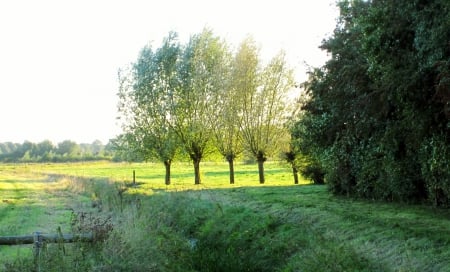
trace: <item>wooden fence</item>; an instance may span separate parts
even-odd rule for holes
[[[43,247],[45,243],[62,243],[85,242],[90,242],[94,241],[94,237],[93,233],[73,234],[46,234],[39,232],[34,232],[33,235],[17,236],[0,236],[0,245],[14,245],[33,244],[34,254],[34,261],[36,266],[36,270],[40,272],[39,264],[39,260],[40,252]]]

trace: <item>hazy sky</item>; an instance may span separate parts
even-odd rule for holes
[[[281,49],[286,49],[291,66],[297,70],[297,81],[305,80],[305,62],[314,66],[323,64],[327,56],[317,48],[321,41],[334,30],[337,13],[333,0],[145,0],[15,0],[0,2],[0,142],[12,141],[21,143],[25,140],[36,142],[48,139],[56,143],[67,139],[90,143],[97,139],[105,143],[121,131],[116,123],[117,109],[117,70],[136,60],[141,48],[150,43],[157,46],[170,30],[178,31],[183,42],[192,34],[201,32],[204,27],[208,27],[235,46],[249,33],[262,47],[262,57],[271,57]]]

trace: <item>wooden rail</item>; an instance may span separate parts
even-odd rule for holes
[[[61,242],[66,243],[79,242],[77,241],[84,242],[89,242],[93,241],[94,237],[92,233],[76,234],[45,234],[38,232],[33,233],[33,235],[17,236],[0,236],[0,245],[10,245],[31,244],[35,244],[36,242],[45,243],[56,243]]]

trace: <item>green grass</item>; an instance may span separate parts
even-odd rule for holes
[[[10,167],[1,167],[0,174],[0,236],[30,235],[37,231],[45,233],[54,233],[57,227],[61,227],[65,232],[69,232],[70,220],[70,215],[73,209],[79,208],[82,202],[90,199],[84,196],[73,194],[73,192],[67,190],[67,180],[50,178],[44,175],[33,174],[28,171],[23,171],[23,167]],[[15,259],[17,255],[30,256],[31,252],[31,246],[24,246],[10,247],[0,246],[0,259],[5,261]]]
[[[302,263],[305,259],[328,262],[337,270],[341,261],[346,261],[338,254],[334,254],[340,249],[354,254],[353,258],[364,260],[370,271],[448,271],[450,267],[450,214],[448,210],[436,210],[429,207],[419,206],[407,206],[399,204],[389,204],[336,198],[328,194],[323,186],[300,186],[302,187],[256,188],[242,188],[226,193],[228,202],[238,201],[244,206],[254,211],[261,211],[279,219],[284,224],[294,225],[299,229],[306,229],[308,233],[303,236],[314,240],[318,239],[323,248],[317,249],[328,257],[324,260],[317,256],[317,251],[300,254],[300,260],[295,257],[291,261]],[[223,193],[211,192],[218,195],[223,198]],[[328,248],[329,252],[322,252]]]
[[[98,249],[95,255],[85,256],[83,269],[94,271],[381,271],[450,271],[450,211],[425,206],[365,201],[334,197],[327,191],[326,186],[309,185],[307,180],[302,180],[303,185],[294,185],[290,170],[285,164],[271,163],[266,164],[266,185],[259,185],[256,165],[237,164],[236,169],[236,184],[229,185],[226,163],[202,163],[203,180],[201,185],[193,185],[192,164],[178,163],[173,166],[172,186],[164,186],[164,168],[159,164],[117,164],[104,162],[99,163],[15,165],[0,165],[0,189],[2,197],[9,201],[0,203],[0,235],[35,231],[37,227],[46,226],[50,232],[60,225],[67,226],[68,207],[92,210],[90,203],[102,203],[102,208],[96,214],[113,216],[114,229],[109,238]],[[131,181],[132,170],[136,170],[138,187],[127,187]],[[64,257],[60,258],[68,268],[73,258]],[[7,227],[15,222],[22,222],[19,228]],[[123,189],[127,189],[123,195],[118,194]],[[53,271],[50,262],[47,271]],[[0,247],[0,254],[6,250]],[[9,251],[9,258],[15,252]]]
[[[50,173],[81,177],[98,178],[104,178],[116,181],[131,182],[133,170],[136,172],[136,181],[141,182],[152,188],[172,189],[198,187],[200,186],[194,186],[194,178],[193,167],[191,163],[174,163],[172,166],[171,174],[172,182],[168,188],[164,183],[164,179],[165,171],[162,163],[116,163],[102,162],[92,163],[51,164],[32,164],[25,167],[30,171],[47,174]],[[212,162],[202,162],[200,167],[201,171],[202,181],[201,187],[230,187],[228,167],[226,163]],[[293,184],[293,178],[290,169],[287,164],[279,162],[267,162],[265,165],[265,176],[267,185],[289,185]],[[235,186],[247,186],[259,184],[257,165],[237,163],[235,166],[235,175],[236,181]],[[300,182],[306,184],[310,182],[301,178]]]

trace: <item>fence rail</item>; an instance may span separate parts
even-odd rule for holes
[[[93,233],[71,234],[44,234],[40,232],[34,232],[33,235],[15,236],[0,236],[0,245],[5,245],[9,246],[14,245],[33,244],[34,262],[36,267],[36,271],[40,272],[39,258],[41,249],[42,249],[44,244],[49,243],[62,243],[85,242],[90,242],[94,241],[94,237]]]
[[[0,236],[0,245],[10,245],[31,244],[35,244],[36,242],[47,243],[56,243],[60,242],[67,243],[71,243],[80,241],[81,242],[89,242],[93,241],[94,237],[92,233],[76,234],[45,234],[36,232],[32,235],[18,236]]]

